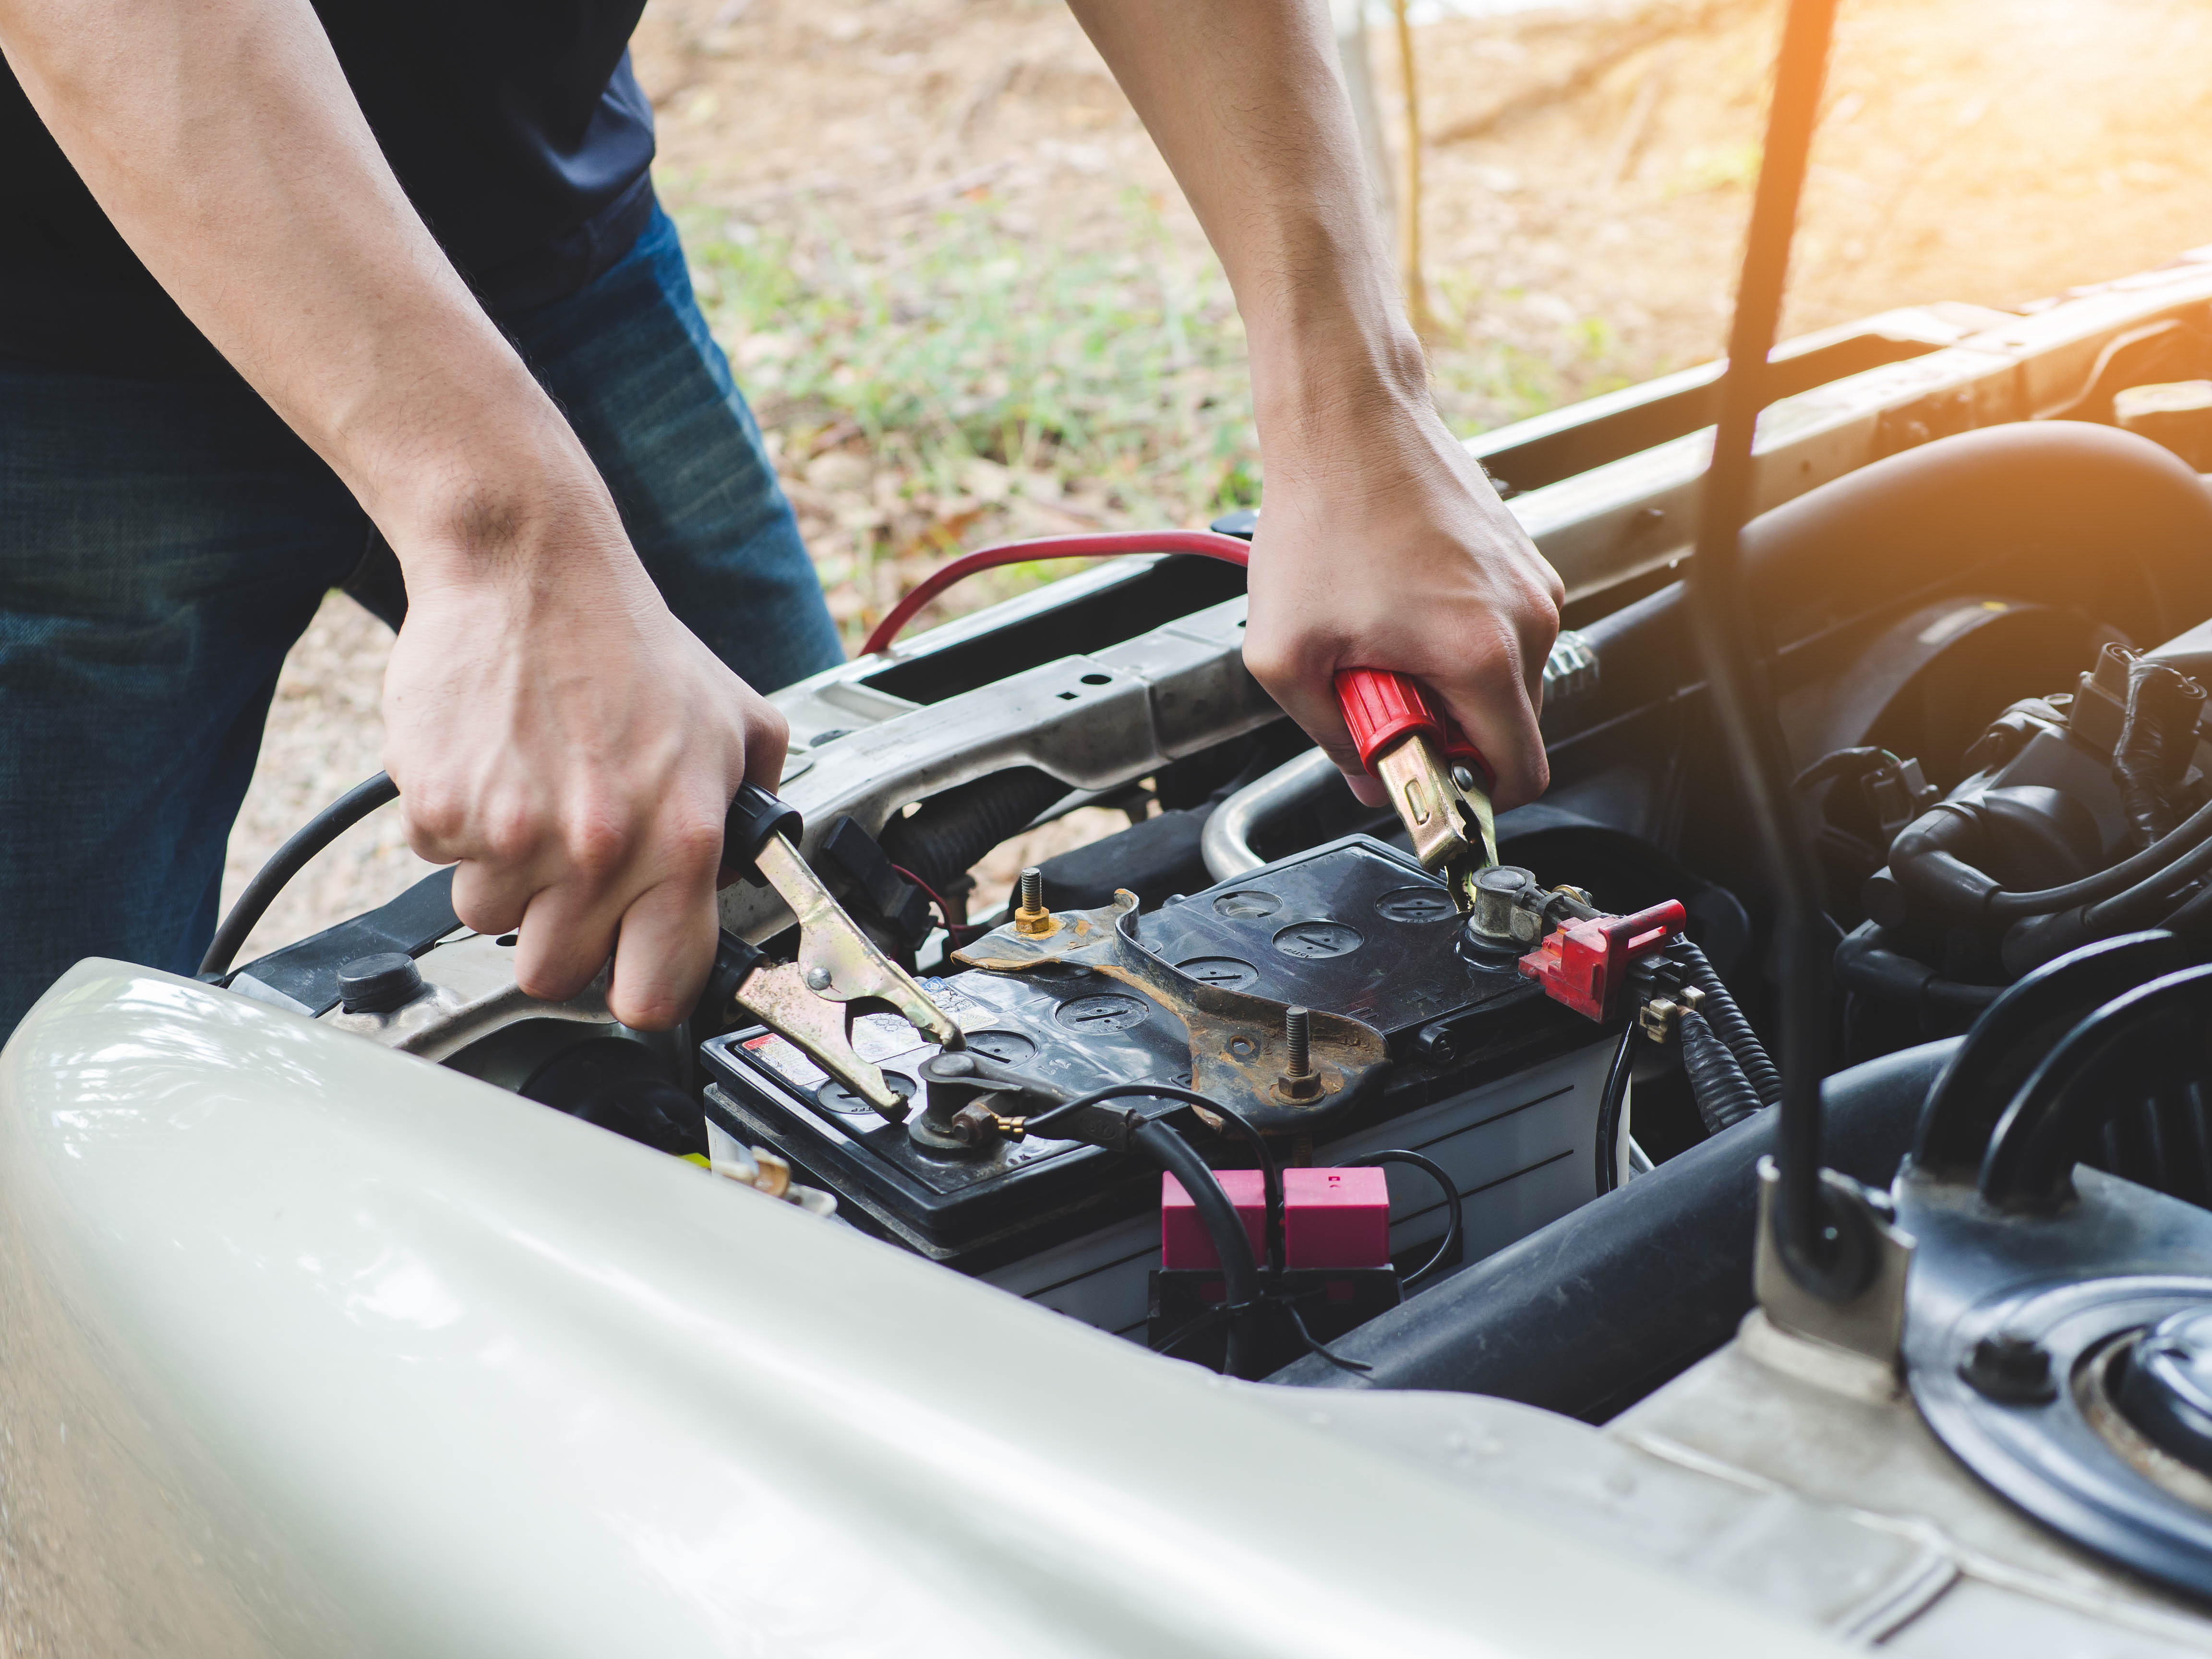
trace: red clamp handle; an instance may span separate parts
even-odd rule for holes
[[[1340,670],[1334,679],[1340,704],[1363,766],[1372,771],[1376,757],[1409,735],[1425,736],[1437,744],[1449,761],[1470,764],[1481,776],[1486,790],[1494,786],[1495,772],[1475,746],[1415,680],[1395,672],[1363,668]]]
[[[1602,1022],[1611,1017],[1613,1002],[1631,963],[1659,951],[1668,939],[1681,933],[1687,919],[1682,903],[1671,899],[1629,916],[1601,916],[1563,924],[1518,963],[1521,973],[1540,982],[1548,996],[1593,1020]]]

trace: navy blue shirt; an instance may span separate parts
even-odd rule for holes
[[[356,97],[403,188],[463,276],[495,313],[524,309],[574,292],[622,256],[651,215],[652,112],[631,72],[626,48],[645,0],[313,0]],[[222,361],[123,242],[0,62],[0,359],[102,373],[163,375],[224,372]]]

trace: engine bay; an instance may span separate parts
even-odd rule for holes
[[[1364,807],[1242,670],[1242,573],[1173,555],[1117,560],[786,691],[794,851],[878,952],[950,1023],[936,1037],[880,1000],[849,1003],[845,1038],[884,1091],[872,1099],[722,994],[672,1036],[621,1028],[597,988],[556,1006],[520,994],[499,940],[460,927],[441,873],[374,911],[220,976],[230,989],[489,1082],[770,1196],[1158,1353],[1288,1387],[1483,1395],[1599,1424],[1677,1419],[1697,1392],[1741,1390],[1744,1360],[1807,1342],[1792,1376],[1873,1358],[1976,1479],[2096,1558],[2190,1595],[2212,1594],[2212,1408],[2197,1402],[2212,1170],[2201,965],[2212,952],[2212,750],[2202,726],[2212,649],[2212,492],[2175,456],[2111,424],[2113,392],[2194,363],[2160,315],[2021,357],[2087,364],[2055,420],[1994,401],[1981,352],[1891,331],[1898,361],[1842,358],[1770,461],[1794,480],[1743,532],[1745,599],[1819,884],[1826,1021],[1826,1151],[1865,1243],[1857,1289],[1825,1306],[1794,1295],[1754,1217],[1776,1200],[1779,908],[1698,657],[1648,424],[1614,434],[1644,494],[1594,499],[1606,459],[1553,483],[1575,509],[1556,542],[1605,550],[1582,574],[1544,681],[1551,793],[1496,820],[1498,860],[1457,897],[1389,811]],[[1083,806],[1103,805],[1128,827],[1042,861],[1001,909],[971,918],[972,870],[1007,840]],[[745,963],[809,962],[776,887],[751,881],[724,891],[725,953]],[[1858,465],[1814,463],[1844,415],[1877,434],[1933,400],[1972,428],[1916,436]],[[1488,457],[1501,478],[1540,480],[1541,433]],[[1789,1419],[1815,1446],[1826,1404]],[[1589,416],[1586,446],[1633,410]],[[1924,389],[1942,358],[1961,391]]]

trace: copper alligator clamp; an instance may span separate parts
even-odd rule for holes
[[[964,1046],[962,1030],[909,975],[888,958],[836,901],[797,849],[803,823],[798,811],[768,792],[748,782],[732,803],[725,829],[724,870],[748,870],[775,889],[799,921],[799,945],[796,961],[776,963],[749,943],[724,931],[708,989],[708,1006],[720,1015],[733,1008],[749,1014],[803,1050],[840,1082],[893,1122],[905,1119],[910,1103],[890,1087],[878,1066],[860,1058],[852,1043],[852,1020],[871,1003],[895,1012],[942,1049],[957,1050]]]
[[[1498,862],[1496,833],[1488,790],[1494,775],[1481,755],[1414,681],[1395,672],[1354,667],[1334,677],[1339,701],[1363,765],[1383,783],[1424,868],[1442,872],[1456,906],[1464,914],[1474,908],[1474,873]]]

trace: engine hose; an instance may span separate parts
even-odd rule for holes
[[[878,840],[889,860],[920,875],[927,885],[945,892],[993,848],[1027,827],[1038,813],[1070,793],[1069,787],[1036,768],[1022,767],[990,775],[951,788],[925,801],[912,815],[890,818]]]
[[[2086,907],[2087,919],[2094,926],[2114,932],[2128,931],[2130,925],[2151,923],[2170,908],[2179,890],[2212,870],[2212,840],[2208,840],[2185,853],[2164,869],[2108,899]]]
[[[2201,940],[2212,932],[2212,887],[2208,887],[2188,900],[2165,919],[2160,927],[2185,938]]]
[[[1698,1012],[1684,1010],[1677,1018],[1683,1059],[1698,1113],[1709,1133],[1717,1133],[1760,1110],[1763,1103],[1735,1059]]]
[[[2112,765],[2136,845],[2147,848],[2173,830],[2178,814],[2172,796],[2193,758],[2206,694],[2203,687],[2165,663],[2137,658],[2129,663],[2127,696],[2123,726]]]
[[[1980,823],[1963,803],[1943,803],[1900,830],[1889,849],[1889,869],[1899,883],[1940,910],[1967,919],[2014,920],[2051,914],[2111,898],[2159,873],[2212,838],[2212,804],[2209,804],[2151,846],[2106,869],[2058,887],[2033,890],[2006,890],[1972,864],[1979,851]]]
[[[1169,1126],[1156,1120],[1139,1124],[1132,1135],[1132,1144],[1181,1182],[1206,1231],[1221,1263],[1224,1299],[1231,1311],[1226,1334],[1225,1375],[1249,1379],[1253,1376],[1252,1323],[1259,1308],[1259,1279],[1255,1261],[1242,1219],[1212,1170],[1182,1137]]]
[[[2001,945],[2000,958],[2008,971],[2016,976],[2084,944],[2151,926],[2172,926],[2198,902],[2197,897],[2179,904],[2179,890],[2212,872],[2212,840],[2206,841],[2181,856],[2160,872],[2105,901],[2027,920],[2014,926]]]
[[[1692,983],[1703,993],[1702,1021],[1727,1048],[1762,1104],[1771,1105],[1781,1100],[1782,1086],[1779,1073],[1752,1026],[1700,948],[1685,937],[1674,946],[1677,959],[1687,969]]]

